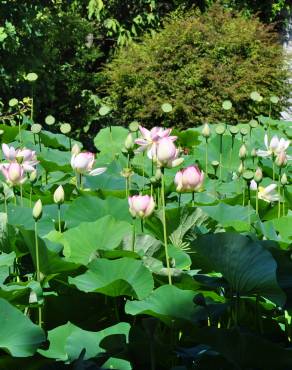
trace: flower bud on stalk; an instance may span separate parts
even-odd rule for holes
[[[153,197],[148,195],[135,195],[137,196],[132,196],[128,198],[129,207],[129,211],[133,217],[137,217],[137,216],[144,219],[145,218],[149,217],[153,212],[155,207],[155,203]]]
[[[211,131],[209,125],[206,123],[205,123],[202,130],[202,136],[206,138],[206,140],[210,137],[211,133]]]
[[[202,187],[204,179],[204,173],[200,171],[200,169],[196,166],[190,166],[177,172],[177,173],[175,177],[174,182],[176,186],[176,190],[179,192],[194,192],[200,190]]]
[[[287,163],[287,155],[285,151],[280,151],[277,155],[275,161],[276,165],[279,167],[285,167]]]
[[[282,177],[281,175],[281,179],[280,182],[281,180],[281,185],[284,186],[288,184],[288,179],[286,173],[283,173]]]
[[[255,172],[254,176],[254,180],[256,183],[260,183],[262,181],[263,175],[262,171],[260,167],[258,167]]]
[[[247,153],[247,149],[245,145],[246,144],[242,144],[241,148],[240,146],[239,154],[239,158],[242,160],[246,159]]]
[[[36,223],[42,216],[42,209],[43,209],[41,200],[39,199],[35,204],[33,208],[32,214],[34,219],[35,219]]]
[[[54,201],[56,204],[60,204],[64,203],[65,193],[64,195],[64,190],[61,184],[55,191],[54,194]]]
[[[124,143],[125,148],[127,151],[131,151],[134,147],[134,142],[133,137],[131,133],[129,133]]]

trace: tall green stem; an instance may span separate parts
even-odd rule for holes
[[[283,212],[283,216],[285,216],[285,186],[283,186],[283,206],[282,204]]]
[[[205,158],[205,175],[208,176],[208,138],[206,138],[206,143]]]
[[[35,221],[35,246],[36,264],[36,277],[39,284],[41,283],[40,270],[39,255],[39,251],[38,234],[37,225],[37,221]],[[42,310],[41,306],[38,306],[38,324],[41,328],[42,324]]]
[[[273,160],[272,172],[273,170],[272,176],[274,182],[275,180],[275,162],[273,157],[272,162]]]
[[[258,216],[258,207],[259,209],[258,200],[258,189],[256,189],[256,213]]]
[[[135,222],[135,218],[133,218],[133,226],[132,241],[132,251],[135,252],[136,237]]]
[[[281,167],[279,167],[278,183],[278,192],[279,196],[278,205],[278,218],[282,217],[281,216]]]
[[[164,173],[164,169],[162,169],[161,186],[161,193],[162,211],[163,225],[164,245],[165,249],[166,263],[168,275],[168,279],[169,285],[172,285],[172,281],[170,268],[169,259],[168,249],[167,238],[166,221],[165,202],[165,184]]]
[[[60,234],[62,230],[61,229],[61,204],[58,204],[58,227]]]
[[[21,183],[20,185],[20,203],[22,207],[23,205],[23,188]]]

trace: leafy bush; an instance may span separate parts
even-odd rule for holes
[[[207,13],[200,15],[191,11],[186,17],[176,17],[169,20],[162,31],[153,37],[146,36],[141,44],[134,43],[120,51],[113,61],[106,66],[104,73],[106,80],[106,91],[116,109],[117,115],[121,121],[128,122],[137,118],[148,126],[161,123],[164,119],[161,105],[166,102],[171,103],[174,109],[170,115],[171,126],[188,127],[207,121],[215,121],[227,119],[233,122],[240,120],[248,120],[254,115],[254,106],[249,94],[256,89],[265,99],[257,108],[257,113],[269,110],[270,96],[275,95],[282,97],[280,104],[272,107],[274,114],[278,114],[286,103],[288,93],[285,81],[287,77],[281,48],[271,27],[264,26],[258,19],[246,19],[240,14],[225,10],[216,3]],[[222,102],[225,98],[233,101],[234,109],[227,114],[222,110]]]

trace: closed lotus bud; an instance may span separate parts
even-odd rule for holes
[[[240,147],[239,154],[239,158],[241,159],[245,159],[247,155],[247,149],[245,145],[244,144]]]
[[[128,198],[129,207],[129,211],[133,217],[137,216],[141,218],[145,218],[150,216],[153,212],[155,207],[155,203],[153,197],[148,195],[138,195],[136,196],[132,196]]]
[[[253,179],[250,183],[250,189],[254,191],[256,191],[258,186],[256,181],[254,180]]]
[[[287,163],[287,155],[285,151],[283,150],[278,153],[275,161],[276,165],[280,167],[284,167]]]
[[[260,183],[262,181],[263,175],[261,168],[258,167],[255,172],[254,177],[254,179],[256,183]]]
[[[280,180],[282,185],[284,186],[288,184],[288,181],[286,173],[283,173],[282,177],[281,175],[281,180]]]
[[[42,203],[40,199],[35,203],[35,204],[33,208],[32,214],[34,219],[36,220],[34,221],[38,221],[41,218],[42,214]]]
[[[155,175],[155,180],[158,181],[160,180],[162,176],[162,172],[160,168],[157,168]]]
[[[158,143],[157,148],[157,157],[158,161],[162,164],[166,163],[174,159],[175,159],[177,151],[177,150],[173,142],[169,137],[164,137],[166,138],[162,138]]]
[[[255,148],[254,147],[251,151],[251,157],[253,158],[257,157],[257,152]]]
[[[243,162],[241,162],[238,168],[238,172],[241,176],[242,172],[243,174],[244,168]]]
[[[60,204],[64,203],[65,193],[64,195],[64,190],[61,184],[60,186],[58,186],[54,193],[54,201],[56,204]]]
[[[177,172],[177,173],[175,177],[174,182],[176,186],[176,190],[179,192],[192,192],[200,190],[202,187],[203,182],[204,178],[204,173],[200,171],[200,169],[196,166],[190,166],[188,167]]]
[[[29,176],[29,180],[32,184],[33,183],[36,181],[37,177],[37,171],[35,170],[31,172]]]
[[[205,123],[202,130],[202,134],[205,138],[209,138],[211,134],[211,131],[209,125],[206,123]]]
[[[73,155],[77,156],[80,152],[80,148],[79,148],[78,144],[74,144],[71,150],[72,155]]]
[[[134,142],[133,137],[131,133],[129,133],[126,139],[124,144],[125,148],[127,151],[132,150],[134,146]]]

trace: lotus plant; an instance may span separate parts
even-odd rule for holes
[[[174,182],[176,186],[176,190],[179,192],[192,192],[199,191],[202,187],[204,179],[204,172],[200,170],[198,166],[194,165],[193,166],[189,166],[177,172],[175,177]]]
[[[35,170],[35,166],[36,166],[38,162],[35,151],[25,148],[20,149],[16,149],[12,146],[9,147],[6,143],[2,144],[2,149],[5,159],[10,163],[14,163],[16,162],[21,164],[25,172],[31,172]]]
[[[258,186],[259,185],[255,182],[257,181],[252,180],[250,185],[250,189],[258,192],[258,199],[260,199],[266,202],[270,203],[274,202],[279,201],[280,197],[281,196],[277,193],[275,193],[275,189],[277,188],[277,184],[272,183],[266,187]]]
[[[72,149],[71,164],[72,169],[75,171],[78,176],[79,174],[79,186],[82,187],[82,175],[86,174],[86,173],[90,176],[96,176],[101,174],[105,172],[107,168],[105,167],[104,167],[93,169],[94,164],[95,160],[95,156],[93,153],[89,152],[80,152],[80,147],[76,144],[75,144]]]
[[[143,232],[143,220],[148,217],[152,214],[155,208],[155,202],[152,196],[146,195],[135,195],[128,198],[129,207],[129,211],[133,218],[137,217],[141,218],[141,226]],[[133,228],[132,247],[133,252],[135,249],[135,224],[133,221]]]
[[[139,125],[139,129],[141,134],[141,138],[135,139],[135,143],[141,147],[138,150],[138,152],[142,152],[147,151],[147,154],[150,159],[152,159],[156,152],[156,148],[159,141],[164,138],[168,138],[172,141],[174,141],[178,138],[175,136],[170,136],[172,130],[171,128],[165,129],[164,129],[160,127],[154,127],[150,130],[147,129]]]
[[[63,185],[59,185],[55,191],[54,194],[53,199],[54,197],[54,204],[55,202],[58,206],[58,224],[59,232],[61,232],[61,204],[65,203],[64,202],[65,196],[64,190],[62,186]]]

